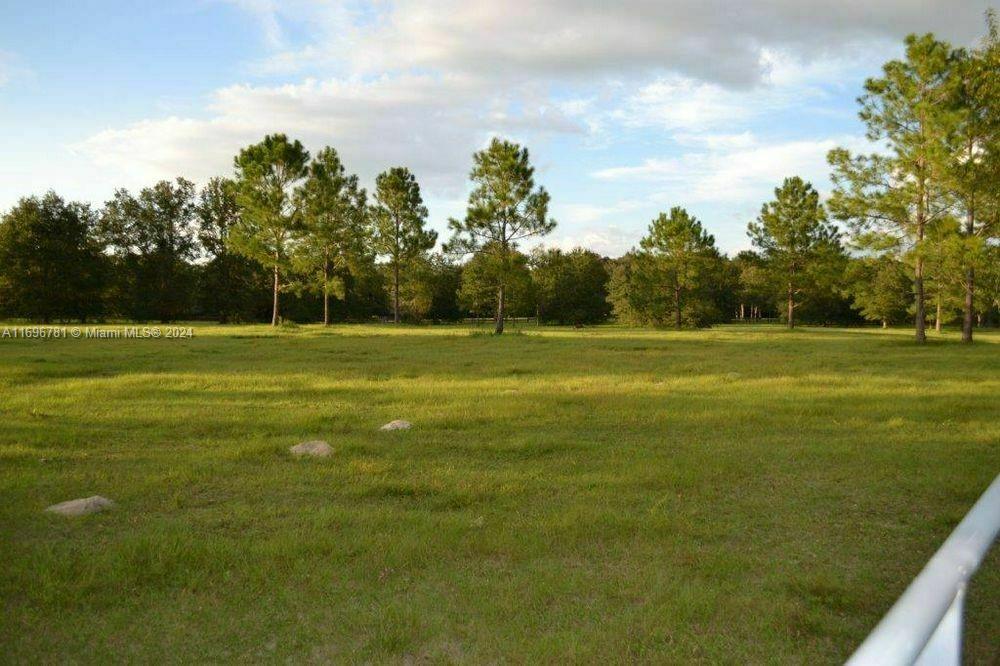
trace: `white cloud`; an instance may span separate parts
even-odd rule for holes
[[[610,216],[632,212],[643,207],[646,203],[639,201],[625,200],[609,205],[582,204],[578,203],[558,204],[553,209],[557,219],[583,225],[590,224],[605,219]]]
[[[624,105],[614,112],[614,117],[628,125],[637,127],[657,125],[669,130],[682,130],[695,131],[710,128],[724,123],[735,124],[746,120],[753,112],[749,107],[741,103],[741,93],[728,90],[717,84],[698,81],[673,75],[647,84],[626,99]]]
[[[605,224],[600,226],[587,226],[565,230],[557,229],[552,236],[546,238],[539,244],[545,247],[557,248],[568,251],[578,248],[584,248],[605,256],[615,257],[623,255],[635,246],[641,234],[620,227],[614,224]]]
[[[602,74],[617,76],[637,69],[673,71],[681,75],[742,88],[761,81],[769,72],[764,50],[784,50],[812,60],[852,52],[859,43],[877,40],[897,41],[907,33],[937,30],[944,37],[966,43],[982,32],[983,14],[990,0],[956,0],[935,2],[847,0],[819,5],[793,0],[746,0],[735,5],[727,0],[550,0],[541,3],[534,0],[436,0],[397,0],[365,9],[352,2],[322,0],[273,3],[268,0],[234,0],[260,17],[266,34],[272,34],[271,22],[289,21],[310,32],[304,43],[271,54],[271,64],[284,71],[349,61],[355,70],[367,71],[443,69],[496,79],[518,78],[527,70],[538,76],[561,78]]]
[[[226,1],[251,14],[255,17],[260,27],[265,44],[270,50],[281,50],[287,48],[286,38],[281,23],[282,6],[280,0],[226,0]]]
[[[632,127],[657,127],[675,133],[680,139],[719,128],[733,128],[783,109],[811,105],[820,105],[830,99],[829,88],[839,86],[843,80],[854,82],[877,71],[886,56],[885,50],[865,48],[848,55],[808,62],[793,53],[770,49],[762,49],[759,56],[760,68],[764,75],[758,85],[744,88],[728,87],[716,82],[700,80],[675,73],[659,75],[655,79],[636,88],[612,114],[614,119]]]
[[[430,190],[447,193],[462,188],[470,155],[490,134],[529,131],[537,134],[583,132],[583,126],[553,105],[526,105],[490,94],[461,77],[405,76],[365,79],[310,81],[278,86],[233,86],[216,91],[209,108],[213,116],[207,119],[169,118],[143,121],[118,129],[108,129],[77,144],[74,148],[100,166],[138,183],[182,174],[197,181],[231,170],[233,157],[240,148],[270,132],[284,132],[316,149],[325,144],[336,145],[349,167],[368,179],[389,166],[406,164]]]
[[[738,142],[723,141],[717,142],[706,136],[707,150],[684,153],[676,157],[648,159],[637,165],[614,167],[595,171],[594,177],[604,180],[628,180],[652,183],[656,189],[655,199],[661,203],[683,202],[720,202],[761,201],[786,177],[796,175],[815,183],[818,188],[823,187],[827,181],[829,170],[826,163],[826,152],[838,146],[864,150],[868,145],[864,137],[846,136],[819,139],[778,142],[761,142],[745,135]]]
[[[402,163],[414,170],[428,197],[438,202],[462,199],[471,153],[493,134],[506,134],[534,145],[545,137],[569,137],[606,163],[624,136],[663,139],[652,148],[658,156],[636,163],[618,157],[620,166],[595,170],[599,179],[641,182],[646,189],[624,203],[567,191],[578,203],[556,207],[559,244],[589,244],[616,252],[633,245],[630,216],[643,216],[655,205],[693,201],[759,201],[785,176],[796,172],[821,184],[826,178],[825,150],[852,137],[783,139],[782,128],[774,128],[775,142],[764,143],[750,131],[761,119],[812,103],[819,108],[841,80],[857,81],[856,72],[874,73],[879,63],[899,50],[899,40],[906,32],[939,29],[945,36],[965,42],[981,32],[984,1],[936,2],[847,0],[834,4],[806,7],[798,0],[623,0],[614,4],[603,0],[464,0],[377,0],[369,6],[352,0],[225,0],[251,13],[258,21],[266,52],[247,72],[295,79],[284,85],[238,84],[217,89],[204,109],[187,117],[153,117],[125,126],[108,128],[73,145],[77,160],[97,164],[108,186],[136,187],[182,174],[196,181],[231,171],[234,153],[269,132],[284,132],[314,148],[335,145],[349,168],[370,183],[377,171]],[[562,155],[550,156],[542,167],[562,168]],[[95,180],[89,171],[78,180]]]
[[[740,125],[809,96],[814,81],[835,79],[858,50],[846,51],[853,41],[897,36],[908,30],[944,25],[960,36],[981,29],[980,0],[965,0],[960,6],[892,0],[875,4],[852,0],[805,12],[797,0],[759,0],[741,3],[738,10],[721,0],[627,0],[613,4],[600,0],[509,0],[503,3],[481,0],[400,1],[368,4],[346,0],[225,0],[255,16],[270,54],[256,66],[272,74],[314,68],[318,76],[282,86],[236,85],[217,90],[205,112],[191,117],[150,118],[125,127],[111,128],[77,143],[73,148],[125,182],[184,174],[196,179],[227,171],[238,148],[268,132],[284,131],[313,145],[335,144],[355,170],[369,177],[388,165],[406,163],[442,193],[453,192],[464,179],[470,151],[493,133],[513,133],[532,138],[545,133],[580,134],[591,148],[608,148],[618,126],[667,129],[680,144],[746,141]]]

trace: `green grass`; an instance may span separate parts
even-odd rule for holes
[[[496,338],[458,327],[337,326],[285,328],[200,326],[191,340],[0,340],[0,662],[515,662],[589,662],[832,663],[843,660],[870,630],[1000,469],[1000,334],[984,333],[968,348],[949,333],[918,349],[908,331],[736,328],[680,333],[622,329],[542,329]],[[967,628],[969,656],[984,661],[998,658],[1000,558],[994,550],[972,587]],[[43,513],[49,503],[100,493],[119,503],[115,510],[74,520]],[[335,448],[329,459],[294,460],[287,447],[317,437]],[[415,423],[409,432],[381,433],[377,426],[399,417]]]

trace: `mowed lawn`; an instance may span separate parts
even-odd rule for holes
[[[0,340],[0,662],[317,662],[516,663],[834,663],[847,658],[1000,470],[1000,334],[981,332],[974,347],[962,346],[951,332],[918,349],[905,331],[725,327],[680,333],[618,328],[534,329],[498,338],[460,327],[346,326],[285,328],[197,326],[192,340]],[[1000,658],[1000,559],[995,548],[971,587],[966,631],[969,656],[979,663]],[[111,511],[72,520],[43,512],[52,503],[95,494],[117,501]],[[335,451],[328,459],[292,459],[287,447],[309,439],[326,439]],[[378,432],[379,425],[399,417],[415,424],[408,432]]]

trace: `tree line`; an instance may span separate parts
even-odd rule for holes
[[[657,216],[636,248],[619,258],[607,258],[585,249],[521,251],[525,241],[542,238],[554,229],[548,191],[537,185],[527,148],[498,138],[474,155],[465,217],[449,220],[450,238],[439,246],[415,175],[402,165],[379,173],[370,196],[330,146],[312,156],[301,143],[282,134],[269,135],[235,155],[233,176],[214,178],[199,190],[183,177],[132,192],[120,188],[100,209],[49,194],[24,198],[0,219],[0,316],[45,320],[126,318],[139,321],[209,318],[222,322],[366,320],[382,316],[396,321],[456,320],[468,315],[492,317],[500,334],[508,316],[536,316],[543,322],[583,325],[613,319],[635,325],[697,327],[730,320],[780,319],[786,323],[856,324],[868,320],[886,326],[911,319],[921,343],[928,323],[962,322],[963,340],[971,341],[974,326],[997,324],[1000,300],[1000,46],[995,18],[990,14],[988,35],[978,49],[958,49],[929,35],[907,37],[905,58],[886,63],[881,76],[867,80],[859,114],[879,151],[859,156],[838,148],[828,154],[834,188],[825,204],[813,185],[796,176],[785,179],[746,230],[753,250],[726,257],[700,221],[679,206]]]

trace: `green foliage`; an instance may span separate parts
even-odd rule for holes
[[[137,320],[174,321],[189,311],[194,301],[195,276],[190,262],[198,255],[195,192],[194,184],[181,177],[173,182],[164,180],[141,190],[137,196],[123,189],[116,191],[112,200],[106,203],[100,222],[101,233],[105,243],[115,257],[117,301],[121,304],[121,315]]]
[[[987,261],[989,244],[1000,237],[1000,100],[1000,42],[995,14],[988,14],[988,36],[980,48],[969,51],[961,49],[954,52],[950,80],[952,94],[943,112],[937,115],[938,129],[945,137],[947,149],[935,163],[935,174],[942,188],[953,200],[954,214],[961,224],[942,239],[935,255],[946,258],[946,270],[958,287],[958,297],[963,314],[963,340],[971,343],[976,312],[976,275]],[[935,296],[941,312],[942,290],[938,289]]]
[[[663,265],[652,255],[640,252],[631,252],[613,262],[609,285],[609,298],[616,320],[626,325],[663,327],[668,325],[678,329],[676,296],[667,289],[659,288],[664,282]],[[707,281],[704,287],[688,293],[681,303],[679,328],[701,328],[723,320],[723,314],[716,305],[715,291]]]
[[[451,219],[448,223],[454,234],[446,246],[446,251],[457,255],[478,254],[491,254],[492,258],[482,262],[496,281],[496,332],[502,334],[508,288],[515,288],[513,282],[519,278],[518,242],[528,238],[547,235],[555,228],[557,222],[548,218],[549,194],[543,187],[536,188],[527,148],[495,137],[487,148],[474,154],[470,178],[473,183],[465,218],[461,220]]]
[[[367,258],[357,261],[348,266],[339,270],[339,275],[344,284],[345,296],[343,301],[337,301],[331,304],[331,318],[352,321],[362,321],[386,314],[386,305],[389,301],[384,274],[374,262]]]
[[[716,306],[716,288],[723,261],[715,247],[714,238],[704,230],[700,222],[681,207],[673,207],[668,215],[661,213],[650,225],[648,234],[640,242],[640,251],[625,256],[612,272],[610,296],[616,315],[621,322],[661,326],[671,322],[675,328],[704,326],[720,319],[722,315]]]
[[[428,274],[433,286],[432,293],[431,307],[425,316],[438,321],[456,321],[462,317],[463,313],[458,300],[458,293],[461,286],[462,267],[450,261],[446,255],[434,253],[428,261]]]
[[[476,316],[489,316],[496,305],[499,290],[504,288],[505,308],[505,316],[532,316],[535,312],[535,300],[534,287],[529,266],[529,258],[521,252],[513,251],[502,253],[487,246],[480,252],[474,255],[462,268],[459,302],[466,310]]]
[[[0,313],[8,317],[23,317],[47,322],[57,319],[86,319],[103,313],[103,293],[107,272],[106,262],[95,234],[96,218],[87,205],[64,201],[52,191],[41,197],[22,198],[15,207],[0,218]]]
[[[885,146],[885,153],[853,156],[843,149],[832,150],[828,158],[833,170],[834,191],[828,206],[835,216],[851,225],[855,245],[875,250],[895,246],[897,253],[910,259],[914,266],[916,341],[924,342],[925,310],[923,245],[929,228],[948,215],[949,200],[933,180],[936,165],[946,160],[947,146],[940,124],[953,91],[950,80],[956,59],[951,47],[929,35],[920,36],[910,35],[906,40],[905,59],[886,62],[881,78],[869,79],[866,83],[859,116],[866,125],[869,138]]]
[[[531,258],[533,279],[535,287],[539,320],[543,322],[565,324],[595,324],[606,320],[610,313],[607,288],[610,277],[604,261],[598,254],[579,248],[567,252],[556,249],[536,251]]]
[[[992,245],[987,247],[984,253],[984,261],[979,280],[983,306],[980,311],[980,319],[990,314],[990,308],[992,308],[992,314],[998,318],[993,321],[994,326],[1000,323],[1000,245]]]
[[[422,200],[420,189],[415,177],[406,167],[395,167],[380,174],[376,179],[375,204],[371,212],[374,223],[374,233],[373,246],[376,254],[387,258],[392,295],[394,321],[400,321],[401,285],[401,272],[406,264],[412,260],[422,258],[437,242],[437,232],[425,228],[428,211]],[[415,282],[411,286],[410,302],[418,297],[412,292]],[[427,308],[430,300],[428,295]]]
[[[228,239],[231,230],[238,224],[240,216],[235,182],[225,178],[212,178],[199,194],[196,212],[200,245],[208,259],[199,272],[199,305],[202,313],[215,317],[222,323],[234,321],[254,321],[258,319],[258,313],[268,307],[267,276],[260,263],[230,251]]]
[[[395,320],[456,319],[468,307],[483,315],[492,299],[497,333],[512,299],[519,313],[536,312],[543,321],[580,324],[603,321],[611,303],[620,321],[650,325],[703,326],[730,316],[745,319],[771,317],[784,309],[788,322],[849,323],[860,321],[851,303],[869,319],[893,321],[899,316],[900,266],[912,270],[913,314],[921,341],[929,304],[941,325],[963,315],[963,340],[971,341],[974,324],[996,321],[996,251],[1000,235],[1000,35],[995,15],[988,13],[988,37],[975,47],[956,49],[930,35],[907,37],[904,57],[886,63],[880,76],[867,80],[859,111],[876,152],[858,156],[838,148],[829,153],[834,189],[826,209],[850,231],[848,248],[862,258],[850,263],[813,187],[796,177],[787,179],[748,228],[755,250],[726,260],[701,224],[678,207],[654,220],[638,251],[612,261],[583,250],[538,252],[532,261],[532,284],[525,284],[520,242],[552,232],[547,190],[537,185],[526,147],[497,138],[473,156],[472,187],[464,219],[448,221],[452,235],[444,250],[454,259],[475,255],[464,280],[463,267],[428,253],[436,242],[415,176],[402,166],[378,175],[373,206],[332,148],[324,148],[311,163],[302,143],[274,133],[235,156],[235,179],[213,178],[196,201],[192,183],[163,181],[134,195],[120,189],[103,210],[96,233],[85,207],[30,198],[8,214],[0,273],[0,305],[5,312],[43,318],[107,314],[141,320],[215,316],[223,322],[259,319],[270,306],[272,323],[279,322],[279,295],[285,291],[286,316],[297,320],[364,319],[385,315],[389,300]],[[61,257],[73,255],[84,266],[76,280],[79,299],[35,283],[37,274],[66,273]],[[52,293],[52,305],[38,304],[33,294]],[[46,224],[53,228],[51,237],[34,237]]]
[[[843,266],[843,253],[839,241],[839,232],[828,222],[817,191],[808,183],[796,176],[785,179],[782,186],[775,189],[775,199],[764,204],[756,221],[749,224],[748,234],[754,247],[759,251],[763,264],[763,276],[776,302],[784,305],[788,327],[794,326],[796,308],[802,305],[804,300],[833,294]]]
[[[907,266],[890,254],[851,260],[846,275],[848,293],[852,296],[854,305],[867,320],[879,322],[884,326],[901,322],[906,318],[909,305],[912,301],[912,286]]]
[[[366,210],[366,193],[358,184],[357,175],[348,175],[334,148],[327,147],[320,151],[309,166],[307,177],[296,193],[301,222],[293,252],[292,266],[296,275],[302,278],[297,286],[322,294],[324,301],[324,323],[329,323],[329,299],[331,295],[343,299],[345,295],[345,284],[338,272],[367,259],[371,237]]]
[[[461,284],[462,269],[440,254],[435,253],[429,256],[417,255],[408,261],[407,270],[400,283],[400,318],[412,322],[420,322],[427,318],[437,321],[453,321],[462,317],[462,311],[458,301],[458,294]],[[390,270],[390,266],[384,266],[386,272]]]
[[[273,288],[272,325],[279,323],[279,294],[282,288],[281,275],[289,271],[295,239],[301,223],[295,204],[294,189],[308,173],[309,154],[298,140],[290,141],[283,133],[265,136],[261,142],[242,149],[233,162],[236,170],[237,200],[241,212],[238,223],[231,229],[227,240],[232,250],[269,268],[273,274]]]
[[[737,308],[734,312],[735,316],[740,319],[757,319],[765,317],[770,317],[776,312],[772,285],[770,283],[766,262],[758,253],[751,251],[741,251],[729,262],[735,274],[736,282],[735,296]]]

